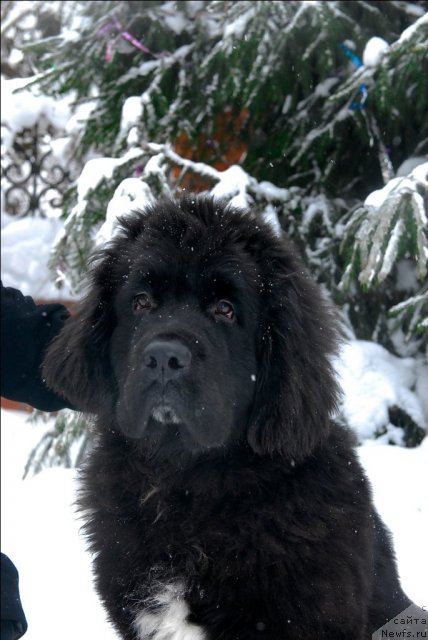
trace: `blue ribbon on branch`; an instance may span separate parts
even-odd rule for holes
[[[366,102],[368,94],[368,89],[366,84],[362,83],[359,88],[358,95],[359,93],[359,101],[352,101],[349,106],[349,110],[360,110],[366,108]],[[345,54],[357,68],[364,67],[363,63],[353,51],[343,43],[339,46]]]

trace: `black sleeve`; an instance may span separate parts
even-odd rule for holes
[[[4,621],[8,620],[16,624],[21,633],[15,637],[19,637],[27,630],[27,623],[21,603],[19,591],[19,582],[18,573],[14,565],[11,561],[5,554],[1,553],[1,620]]]
[[[20,291],[1,285],[1,395],[11,400],[26,403],[38,409],[45,411],[56,411],[63,408],[73,408],[66,400],[58,396],[46,387],[42,379],[41,368],[46,349],[51,341],[60,330],[69,314],[66,308],[60,304],[49,304],[37,305],[30,296],[24,296]]]

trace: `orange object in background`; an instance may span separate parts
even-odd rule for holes
[[[211,135],[203,133],[199,134],[196,141],[190,139],[185,131],[179,135],[174,145],[175,151],[182,157],[197,162],[204,162],[220,171],[224,171],[234,164],[240,164],[245,158],[247,151],[247,145],[242,134],[248,125],[249,109],[242,109],[240,113],[235,115],[229,110],[217,115],[214,120],[213,132]],[[189,172],[184,177],[180,186],[190,191],[203,191],[212,186],[206,178]],[[173,167],[171,176],[177,181],[182,171],[182,167]]]
[[[23,403],[7,399],[8,398],[1,397],[1,408],[6,410],[10,410],[23,411],[27,413],[32,413],[33,409],[30,405]]]

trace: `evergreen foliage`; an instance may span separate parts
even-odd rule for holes
[[[427,150],[428,124],[425,114],[428,85],[428,23],[424,15],[426,3],[392,2],[255,2],[243,0],[236,2],[76,2],[65,24],[75,22],[80,13],[79,32],[64,28],[60,35],[27,45],[25,50],[36,56],[45,73],[38,82],[45,92],[60,94],[74,91],[78,100],[86,100],[95,93],[98,97],[81,141],[83,150],[93,146],[104,155],[118,155],[127,143],[121,129],[121,110],[128,96],[140,96],[142,109],[138,141],[173,142],[184,138],[190,144],[194,158],[212,165],[222,160],[225,140],[218,139],[219,122],[227,112],[234,145],[243,144],[247,148],[241,163],[246,172],[276,184],[325,188],[329,194],[363,198],[381,183],[382,173],[379,164],[379,131],[376,122],[381,122],[382,137],[389,150],[392,165],[397,168],[406,157]],[[374,35],[383,37],[392,45],[377,65],[357,68],[343,50],[342,45],[361,57],[366,42]],[[358,105],[361,84],[367,86],[367,109],[349,108],[354,102]],[[146,52],[131,44],[122,34],[132,35]],[[402,37],[403,30],[413,24],[419,22]]]
[[[377,306],[361,304],[352,321],[358,337],[374,338],[391,347],[387,314],[392,302],[397,305],[416,290],[391,299],[383,278],[365,282],[364,278],[377,251],[384,251],[390,242],[371,245],[373,234],[363,239],[367,224],[357,224],[365,219],[364,197],[394,177],[396,168],[409,156],[426,154],[428,150],[428,22],[425,2],[239,2],[76,2],[61,14],[62,28],[59,34],[25,45],[25,51],[38,66],[37,87],[55,96],[74,91],[77,103],[92,98],[94,105],[79,139],[82,162],[92,155],[120,158],[131,148],[141,148],[141,157],[127,165],[128,176],[119,170],[106,178],[76,215],[76,200],[71,193],[65,214],[82,223],[68,225],[69,234],[62,242],[61,263],[84,269],[93,243],[89,231],[101,224],[103,214],[122,178],[135,175],[144,163],[144,146],[151,142],[172,145],[178,155],[222,170],[235,163],[258,182],[268,181],[294,193],[286,201],[269,203],[276,208],[281,224],[300,246],[313,273],[330,289],[339,303],[354,302],[355,294],[349,297],[349,268],[342,279],[349,255],[349,240],[357,227],[361,230],[352,260],[352,274],[360,266],[362,276],[357,278],[357,296],[364,298],[376,287],[376,298],[386,297]],[[417,260],[420,279],[426,233],[420,221],[418,226],[419,249],[415,251],[406,230],[413,217],[401,217],[401,225],[393,228],[403,237],[394,267],[410,248],[410,258]],[[165,172],[165,184],[154,190],[172,193],[183,188],[210,189],[210,181],[189,176],[188,166],[185,176],[177,177],[177,170]],[[367,41],[374,36],[384,38],[390,45],[374,63],[359,65]],[[387,236],[394,230],[387,222],[389,208],[380,208]],[[342,243],[341,230],[345,228],[348,240]],[[82,276],[78,269],[73,272],[75,281]],[[356,209],[348,223],[348,212]],[[360,251],[365,241],[368,251]],[[389,268],[388,279],[395,277]]]
[[[46,432],[40,441],[32,450],[25,467],[24,478],[30,472],[37,473],[47,466],[64,466],[68,468],[79,466],[91,444],[90,434],[87,422],[83,417],[70,410],[64,410],[59,413],[52,430]],[[31,422],[46,421],[47,414],[36,410],[31,417]]]
[[[420,347],[426,347],[428,334],[426,324],[428,313],[427,274],[428,244],[427,230],[428,190],[427,165],[422,165],[408,176],[393,178],[383,189],[371,194],[363,206],[359,206],[351,214],[344,228],[341,253],[348,257],[348,263],[338,287],[350,291],[353,283],[353,293],[348,294],[355,299],[361,297],[360,288],[363,292],[376,291],[376,287],[383,287],[383,305],[371,317],[372,322],[378,322],[377,331],[387,335],[397,331],[400,322],[406,344],[413,338]],[[392,304],[397,295],[395,279],[391,275],[400,268],[408,272],[415,288],[419,288],[419,293],[398,304]],[[418,280],[422,285],[420,289],[417,284]],[[392,323],[389,318],[395,319]]]

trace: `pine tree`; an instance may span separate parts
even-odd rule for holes
[[[44,91],[58,96],[74,90],[77,103],[95,95],[94,105],[78,143],[82,161],[90,154],[125,159],[130,149],[141,150],[110,173],[76,207],[77,191],[70,193],[66,210],[68,235],[62,239],[57,255],[62,265],[70,264],[77,281],[87,264],[87,256],[94,244],[89,232],[102,224],[107,206],[122,179],[141,173],[151,154],[148,143],[170,145],[180,156],[222,170],[235,163],[259,183],[267,181],[289,192],[285,200],[250,196],[247,203],[260,207],[275,206],[282,227],[297,241],[314,275],[329,288],[339,303],[355,303],[355,297],[361,298],[360,312],[351,318],[357,336],[376,339],[392,347],[388,309],[405,301],[406,292],[397,297],[393,270],[388,271],[389,282],[359,278],[356,269],[368,266],[352,260],[352,278],[341,278],[349,257],[349,242],[342,242],[340,235],[350,210],[359,209],[367,195],[395,176],[395,171],[408,156],[423,156],[428,150],[427,98],[428,94],[428,23],[425,2],[239,2],[105,2],[74,2],[72,11],[62,13],[63,29],[59,35],[25,46],[43,73],[36,83]],[[150,177],[154,195],[176,192],[183,188],[210,189],[217,181],[193,175],[188,166],[184,177],[170,157],[164,176]],[[408,252],[412,260],[424,261],[426,231],[411,213],[409,219],[394,232],[403,234],[408,223],[420,230],[405,237],[395,263]],[[374,35],[389,44],[373,63],[361,64],[365,45]],[[352,230],[364,216],[353,217]],[[372,296],[382,301],[373,307]],[[352,281],[358,292],[349,292]],[[377,246],[381,253],[388,243]]]

